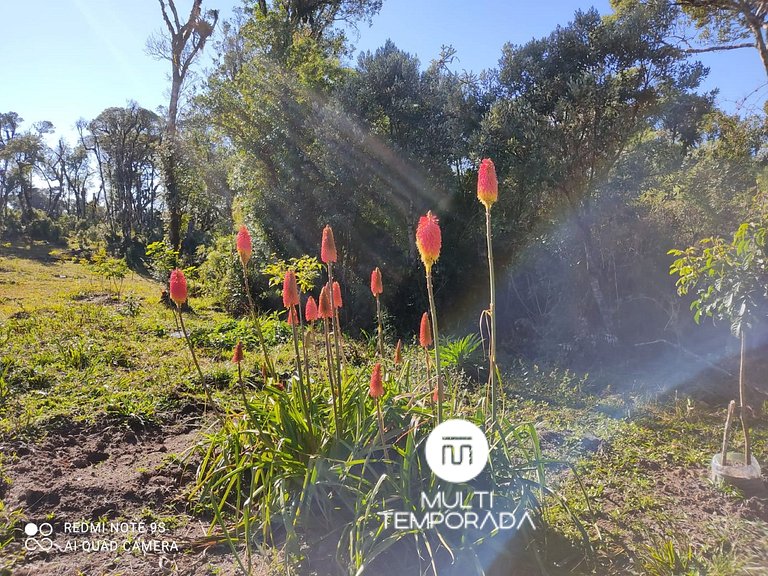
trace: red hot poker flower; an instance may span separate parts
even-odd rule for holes
[[[285,308],[289,308],[300,305],[297,283],[295,274],[293,270],[288,270],[285,274],[282,293],[284,306]]]
[[[374,297],[377,297],[384,292],[383,291],[382,278],[380,269],[377,267],[371,272],[371,282],[370,280],[371,291]]]
[[[170,297],[176,304],[180,308],[187,300],[188,295],[187,282],[182,270],[178,269],[174,269],[170,274],[169,289]]]
[[[318,311],[317,304],[315,300],[312,296],[309,296],[305,308],[305,318],[307,322],[315,322],[318,318]]]
[[[425,312],[421,318],[419,339],[420,345],[424,348],[428,348],[432,344],[433,340],[432,336],[431,325],[428,314]]]
[[[334,307],[338,309],[342,308],[343,304],[340,287],[339,283],[334,280],[332,290],[333,288],[333,299]]]
[[[319,298],[318,313],[320,318],[328,319],[333,318],[333,311],[331,307],[330,298],[328,291],[328,287],[326,283],[321,290]]]
[[[491,159],[487,158],[482,160],[478,173],[477,194],[479,200],[489,209],[497,200],[498,196],[498,183],[494,164]]]
[[[236,247],[242,263],[244,267],[245,267],[250,259],[252,252],[252,242],[251,237],[245,225],[242,224],[237,235],[236,243]]]
[[[297,315],[295,306],[291,306],[288,313],[287,320],[288,325],[293,326],[298,326],[299,322],[298,313]]]
[[[244,356],[243,351],[242,342],[238,341],[233,353],[232,362],[237,364],[243,361]]]
[[[379,398],[383,396],[384,392],[383,386],[382,371],[381,364],[377,362],[374,366],[371,376],[369,391],[369,395],[374,398]]]
[[[322,262],[326,264],[331,263],[335,263],[337,260],[337,254],[334,237],[332,229],[329,225],[326,225],[322,232],[321,255]]]
[[[402,341],[398,340],[395,350],[394,361],[394,363],[396,366],[402,363]]]
[[[433,265],[439,257],[441,246],[441,232],[437,218],[430,210],[426,215],[421,217],[418,224],[416,232],[416,244],[428,273]]]

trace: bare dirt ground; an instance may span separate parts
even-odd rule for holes
[[[87,428],[63,421],[41,441],[33,443],[12,442],[0,446],[7,459],[5,470],[7,481],[0,485],[0,499],[5,500],[7,510],[21,510],[21,521],[13,542],[4,549],[0,561],[0,574],[18,576],[142,575],[147,576],[177,574],[195,576],[236,574],[236,566],[230,551],[214,536],[208,536],[208,523],[191,515],[184,497],[195,471],[180,460],[201,435],[199,425],[191,421],[146,429],[135,429],[125,424],[103,424]],[[41,533],[30,539],[22,530],[30,521],[46,532],[51,525],[50,543]],[[79,522],[89,523],[102,532],[76,531]],[[257,569],[254,574],[267,574]]]

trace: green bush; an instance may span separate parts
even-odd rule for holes
[[[54,243],[58,243],[62,241],[64,234],[61,226],[41,211],[37,210],[33,210],[31,219],[26,222],[23,229],[24,233],[29,239],[49,242]]]
[[[233,236],[219,236],[210,247],[199,246],[196,258],[201,261],[197,271],[197,276],[204,293],[212,298],[229,314],[240,315],[248,311],[247,299],[243,286],[243,268],[236,252]],[[269,253],[254,239],[252,262],[248,267],[248,279],[254,301],[258,307],[282,307],[277,297],[269,287],[267,277],[259,272],[266,264]]]

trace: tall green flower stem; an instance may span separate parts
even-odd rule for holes
[[[490,304],[488,312],[490,319],[489,377],[488,385],[490,398],[491,424],[495,423],[497,416],[497,400],[496,377],[497,366],[496,363],[496,305],[494,265],[492,245],[491,213],[490,205],[486,205],[486,228],[490,291]]]
[[[311,382],[310,368],[307,350],[307,336],[305,329],[302,312],[301,311],[301,306],[297,306],[300,324],[300,338],[302,343],[302,347],[305,371],[306,376],[305,381],[306,392],[308,404],[311,404],[311,400],[312,396],[311,391]]]
[[[244,381],[242,376],[242,372],[241,363],[237,361],[238,375],[238,382],[242,398],[244,403],[244,407],[249,416],[253,419],[254,415],[251,407],[248,402],[246,392]]]
[[[190,339],[184,324],[182,311],[180,306],[177,304],[178,317],[182,331],[190,351],[195,366],[204,388],[208,402],[213,406],[214,404],[210,390],[200,367],[194,350],[194,347]]]
[[[296,322],[291,322],[292,333],[294,346],[296,367],[299,379],[300,394],[310,433],[312,429],[312,425],[309,404],[309,400],[303,374],[302,362],[298,342],[299,337]],[[289,317],[292,311],[296,320],[298,320],[298,313],[295,309],[296,305],[289,312]]]
[[[442,422],[443,392],[443,385],[441,371],[441,367],[439,347],[439,336],[436,309],[434,299],[432,279],[431,266],[426,268],[426,281],[429,300],[432,325],[435,359],[435,367],[437,382],[437,391],[438,395],[437,406],[437,412],[438,424]]]
[[[338,407],[337,393],[334,381],[333,358],[329,335],[329,323],[327,318],[323,318],[324,336],[328,367],[328,377],[332,395],[332,406],[336,428],[336,436],[339,440],[341,431],[340,412],[340,404]]]
[[[380,303],[380,298],[377,294],[376,299],[377,316],[378,330],[378,352],[381,358],[385,357],[384,356],[383,333],[383,325],[381,308]]]
[[[253,300],[251,294],[248,280],[247,269],[245,265],[243,265],[243,269],[244,285],[247,298],[249,304],[249,308],[256,331],[260,346],[262,350],[266,367],[269,374],[277,382],[277,375],[270,357],[263,334],[263,333]]]
[[[389,461],[389,456],[387,447],[384,436],[384,424],[383,415],[381,407],[381,402],[380,398],[375,398],[378,418],[380,437],[384,453],[385,460]]]
[[[304,342],[304,346],[311,351],[312,359],[319,370],[322,366],[317,347],[314,322],[311,322],[303,336]],[[310,370],[310,364],[306,362],[308,375]]]
[[[333,263],[329,261],[327,265],[328,281],[328,292],[331,308],[333,312],[333,316],[332,320],[335,345],[336,377],[336,381],[338,388],[338,409],[339,415],[342,411],[342,391],[341,368],[340,326],[334,301],[333,288]]]

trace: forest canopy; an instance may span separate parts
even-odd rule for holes
[[[340,247],[338,270],[351,303],[367,298],[367,276],[375,265],[385,266],[388,287],[381,299],[393,333],[407,333],[421,316],[425,294],[418,291],[418,257],[412,231],[419,216],[430,209],[439,215],[446,243],[435,290],[452,331],[463,333],[478,322],[464,313],[475,300],[484,267],[483,214],[476,207],[473,188],[481,158],[493,158],[501,185],[493,234],[500,270],[499,329],[503,351],[572,358],[608,346],[633,346],[651,341],[680,342],[690,324],[667,276],[670,249],[688,246],[707,235],[730,235],[742,223],[764,215],[766,122],[764,115],[735,115],[715,106],[715,93],[700,89],[708,70],[695,59],[701,51],[753,46],[763,55],[763,31],[752,24],[767,15],[762,2],[747,2],[740,13],[727,2],[614,1],[612,14],[583,10],[548,35],[488,55],[488,68],[481,73],[458,71],[452,46],[427,63],[390,41],[351,60],[355,26],[375,20],[382,0],[245,1],[230,20],[196,0],[188,16],[172,0],[162,1],[162,35],[150,41],[151,52],[171,63],[171,105],[159,114],[132,102],[79,123],[79,141],[49,144],[50,122],[26,122],[11,110],[0,114],[0,230],[3,236],[59,241],[67,237],[83,249],[98,242],[139,269],[163,273],[158,254],[197,269],[210,293],[231,297],[237,269],[223,239],[244,222],[254,232],[255,256],[265,269],[273,256],[284,259],[313,256],[322,227],[332,224]],[[185,88],[184,75],[203,51],[213,58],[195,89]],[[254,297],[268,308],[276,297],[266,274],[253,278]],[[370,331],[370,319],[350,314],[349,323]]]

